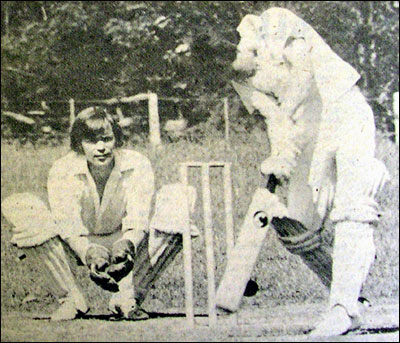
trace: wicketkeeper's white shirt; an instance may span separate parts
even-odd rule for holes
[[[89,172],[85,156],[72,152],[56,161],[50,169],[48,181],[48,193],[51,212],[58,227],[60,237],[66,239],[80,236],[101,235],[108,235],[121,230],[121,224],[124,238],[128,238],[136,229],[147,230],[151,206],[151,202],[154,191],[154,174],[149,160],[143,155],[133,150],[116,149],[115,154],[115,164],[104,190],[101,202],[94,180]]]

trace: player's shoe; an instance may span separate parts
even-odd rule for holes
[[[124,319],[132,320],[136,321],[141,320],[145,320],[149,319],[149,316],[147,312],[146,312],[141,308],[137,306],[135,309],[135,307],[131,309],[128,313],[124,313],[123,315]]]
[[[360,324],[358,319],[350,317],[344,307],[340,305],[336,305],[331,309],[324,315],[322,320],[317,324],[315,329],[311,331],[308,335],[310,337],[328,337],[342,335],[346,333],[351,330],[358,328]]]
[[[122,302],[118,294],[114,294],[110,300],[109,308],[112,313],[118,317],[129,320],[144,320],[149,319],[149,315],[138,305],[135,299],[127,299],[125,298]]]
[[[73,296],[69,296],[60,300],[61,306],[51,314],[50,319],[52,321],[61,321],[72,320],[80,317],[89,311],[89,309],[82,295],[80,294]]]

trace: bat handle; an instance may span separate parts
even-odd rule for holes
[[[253,220],[254,225],[259,228],[263,228],[267,226],[270,222],[270,220],[267,215],[264,211],[256,211],[258,212],[254,213]],[[263,178],[264,177],[263,181],[265,182],[265,188],[267,188],[271,193],[275,193],[276,186],[277,186],[281,184],[279,180],[274,174],[264,175],[262,174]]]
[[[275,193],[276,187],[277,186],[281,184],[281,183],[277,177],[274,174],[264,175],[265,184],[265,188],[267,188],[271,193]]]

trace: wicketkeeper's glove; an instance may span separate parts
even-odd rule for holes
[[[135,248],[132,242],[128,239],[124,239],[114,243],[112,249],[111,264],[108,269],[108,273],[112,278],[118,282],[123,278],[129,274],[132,269],[134,264],[135,254]]]
[[[107,272],[107,270],[110,265],[111,255],[108,249],[100,245],[95,244],[91,244],[86,253],[86,264],[90,271],[90,277],[97,285],[106,290],[112,292],[118,292],[119,288],[117,282]]]

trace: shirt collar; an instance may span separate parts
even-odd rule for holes
[[[114,169],[117,169],[121,173],[135,168],[135,159],[128,155],[124,154],[124,150],[114,149],[115,164]],[[89,172],[88,168],[87,161],[84,155],[80,154],[74,152],[74,163],[71,163],[71,172],[75,175],[82,174],[86,174]]]
[[[114,153],[115,159],[115,167],[118,168],[121,173],[135,168],[137,164],[137,160],[130,154],[127,154],[125,150],[120,149],[116,149]]]

